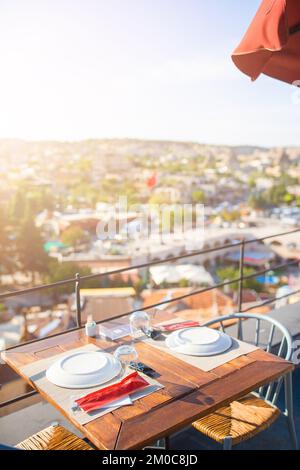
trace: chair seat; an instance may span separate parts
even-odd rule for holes
[[[85,441],[63,427],[59,425],[54,425],[56,426],[51,426],[33,435],[16,445],[17,448],[25,450],[94,450]]]
[[[270,426],[277,418],[281,414],[278,409],[270,405],[263,400],[251,394],[250,394],[236,401],[233,401],[229,406],[221,407],[214,412],[196,421],[192,424],[194,428],[218,442],[222,443],[225,437],[231,436],[233,445],[245,440],[260,432]]]

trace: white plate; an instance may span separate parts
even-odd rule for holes
[[[46,372],[46,376],[50,382],[58,386],[68,388],[87,388],[100,385],[111,380],[119,374],[121,370],[121,363],[110,354],[96,351],[82,351],[80,352],[72,353],[59,359],[50,366]]]
[[[210,356],[220,354],[224,352],[230,348],[232,344],[232,340],[231,337],[221,332],[205,327],[193,327],[175,331],[166,338],[166,345],[173,351],[188,355],[203,356]]]

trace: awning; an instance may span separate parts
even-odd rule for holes
[[[299,0],[263,0],[260,7],[241,42],[232,55],[233,62],[241,71],[249,76],[254,80],[262,73],[269,76],[291,84],[296,81],[300,80],[300,4]]]
[[[159,285],[164,282],[171,284],[178,284],[181,280],[185,280],[193,284],[198,284],[213,285],[213,279],[210,273],[208,272],[201,266],[187,264],[185,265],[177,265],[173,266],[167,265],[151,266],[149,270],[150,271],[150,275],[155,284]]]

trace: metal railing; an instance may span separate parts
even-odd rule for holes
[[[300,232],[300,228],[258,238],[248,239],[242,239],[233,243],[223,245],[183,254],[182,255],[121,268],[103,273],[93,274],[82,276],[78,273],[72,278],[21,290],[5,292],[0,294],[0,301],[7,298],[19,296],[36,292],[47,289],[70,285],[74,285],[76,308],[76,320],[77,326],[48,336],[47,338],[59,336],[67,332],[76,331],[82,327],[81,318],[81,310],[82,300],[80,292],[82,283],[88,280],[114,275],[150,267],[155,265],[164,264],[177,261],[182,259],[194,257],[224,250],[239,248],[239,277],[215,284],[211,286],[199,289],[195,289],[179,296],[139,308],[139,310],[148,310],[185,299],[189,297],[234,284],[238,284],[237,307],[239,312],[243,313],[259,307],[267,305],[295,294],[300,293],[300,289],[290,292],[279,297],[275,297],[249,307],[243,310],[243,285],[244,281],[261,276],[271,271],[275,271],[280,269],[299,264],[299,260],[294,260],[271,266],[265,269],[246,275],[244,274],[245,260],[245,247],[250,244],[257,243],[261,243],[269,239],[285,236]],[[4,402],[0,403],[0,408],[4,407],[26,398],[35,394],[37,392],[33,391]],[[114,320],[124,316],[129,315],[136,310],[132,310],[98,321],[97,323]],[[17,345],[6,348],[6,350],[11,350],[23,345],[40,341],[43,339],[37,338]]]

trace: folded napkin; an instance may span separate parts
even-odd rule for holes
[[[88,412],[101,408],[111,402],[115,401],[119,398],[123,397],[137,390],[145,387],[149,385],[147,381],[136,372],[134,372],[115,384],[108,386],[97,391],[91,393],[75,401],[77,404],[83,411]]]
[[[159,325],[160,329],[163,331],[174,331],[185,328],[192,327],[200,326],[200,323],[196,321],[188,321],[190,320],[182,322],[181,322],[163,325]]]

